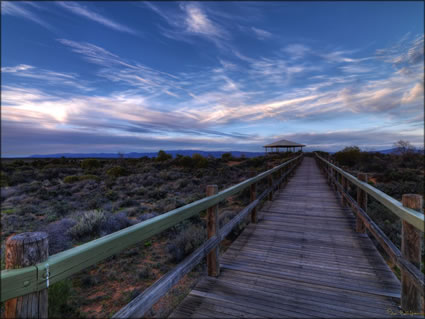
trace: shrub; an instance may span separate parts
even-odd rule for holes
[[[159,215],[155,213],[146,213],[144,214],[143,214],[137,218],[141,221],[144,221],[157,216]]]
[[[98,181],[101,179],[97,176],[92,174],[88,174],[80,176],[79,175],[79,179],[80,181],[89,180],[93,180]]]
[[[100,235],[101,226],[106,220],[106,216],[104,212],[99,210],[92,210],[84,212],[78,216],[77,222],[70,230],[71,236],[77,239],[91,235]]]
[[[2,171],[0,173],[0,187],[5,187],[9,185],[9,182],[6,174]]]
[[[224,162],[225,160],[225,162],[233,160],[233,157],[231,153],[229,152],[225,153],[223,153],[221,157]]]
[[[118,199],[119,197],[118,193],[117,193],[112,190],[108,190],[110,191],[107,191],[105,195],[108,199],[113,201]]]
[[[127,218],[125,212],[115,214],[111,215],[106,215],[106,217],[100,226],[100,235],[103,236],[117,231],[132,225],[135,222],[133,222]]]
[[[155,276],[152,270],[152,268],[150,264],[147,264],[139,273],[138,275],[140,280],[150,280],[155,279]]]
[[[341,151],[338,152],[334,154],[335,159],[338,163],[342,165],[353,166],[358,162],[360,161],[362,155],[360,150],[357,146],[354,146],[350,147],[346,147]]]
[[[180,262],[185,257],[204,242],[206,235],[206,233],[202,225],[191,225],[186,229],[182,230],[178,236],[172,242],[167,245],[167,251],[171,256],[172,260],[176,262]]]
[[[171,154],[167,154],[165,151],[161,150],[158,153],[158,154],[155,160],[159,162],[165,161],[171,159],[172,157],[172,155]]]
[[[95,159],[84,159],[81,163],[81,168],[86,169],[93,169],[101,167],[101,164],[99,160]]]
[[[74,176],[67,176],[63,179],[64,183],[74,183],[79,181],[81,179],[77,176],[73,175]]]
[[[128,173],[125,168],[124,168],[120,166],[116,166],[111,168],[105,173],[109,176],[114,177],[126,176]]]
[[[183,156],[179,154],[178,154],[173,162],[175,165],[188,168],[193,166],[193,161],[191,157],[187,156]]]
[[[52,223],[47,226],[45,230],[48,234],[49,242],[49,254],[52,255],[72,247],[71,242],[71,237],[68,231],[76,224],[75,220],[69,218],[65,218],[57,222]]]
[[[67,279],[60,281],[51,285],[48,290],[48,318],[59,318],[64,317],[64,314],[70,312],[70,308],[67,303],[70,296],[72,287],[72,283],[71,279]]]
[[[192,155],[192,159],[195,167],[198,168],[206,168],[208,164],[208,160],[206,158],[199,154],[196,153]]]

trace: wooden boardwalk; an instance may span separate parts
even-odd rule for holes
[[[272,202],[261,210],[258,224],[250,224],[220,259],[221,272],[218,278],[204,277],[171,315],[172,318],[185,317],[207,318],[212,317],[275,317],[304,318],[309,317],[362,318],[392,317],[388,312],[399,313],[394,298],[400,298],[400,283],[391,271],[367,235],[355,233],[355,219],[348,209],[343,208],[336,194],[328,185],[313,158],[306,157],[285,188],[275,194]]]

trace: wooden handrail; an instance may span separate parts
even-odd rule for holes
[[[370,195],[386,207],[393,213],[403,220],[404,220],[418,229],[424,233],[424,215],[412,209],[403,206],[402,203],[381,191],[370,185],[365,182],[360,181],[360,180],[331,163],[315,153],[316,156],[331,168],[339,173],[352,183]]]
[[[343,206],[346,202],[356,214],[356,230],[363,233],[366,227],[392,260],[401,270],[401,282],[402,286],[401,295],[401,306],[403,310],[410,312],[418,312],[425,306],[424,301],[424,287],[425,283],[424,274],[419,270],[421,257],[420,246],[420,239],[419,231],[423,232],[424,226],[424,215],[410,208],[404,206],[396,200],[384,193],[347,173],[315,153],[318,160],[321,160],[323,165],[322,168],[328,176],[330,182],[343,199]],[[405,252],[399,250],[390,240],[386,235],[367,214],[367,200],[366,193],[371,195],[377,200],[403,219],[402,238],[402,247],[411,251],[412,256]],[[417,200],[416,204],[410,207],[420,210],[422,209],[422,196],[410,194],[408,195],[403,195],[403,205],[406,198]],[[350,181],[358,187],[357,192],[357,201],[352,198],[348,192],[346,183],[348,179]],[[341,177],[341,184],[337,177],[331,172],[337,172]],[[359,174],[360,178],[367,181],[366,174]],[[415,261],[417,265],[413,264],[411,260]]]
[[[212,250],[217,247],[220,243],[232,230],[238,224],[273,190],[268,188],[255,200],[252,202],[221,228],[217,236],[213,236],[205,242],[173,269],[166,274],[139,295],[128,304],[114,314],[112,318],[140,318],[163,296],[185,275],[189,272]],[[277,186],[278,182],[274,185]]]
[[[51,256],[45,262],[29,267],[1,271],[1,302],[47,288],[52,284],[60,281],[110,256],[120,252],[132,245],[145,240],[199,213],[254,184],[285,167],[289,166],[288,173],[293,170],[292,164],[298,163],[302,158],[302,154],[275,167],[228,188],[214,195],[204,198],[161,215],[81,245]]]

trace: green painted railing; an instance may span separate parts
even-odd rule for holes
[[[316,156],[327,165],[336,171],[343,176],[352,183],[363,190],[370,195],[379,202],[386,207],[393,213],[413,226],[423,232],[424,232],[424,215],[412,209],[403,206],[402,203],[374,187],[365,182],[360,181],[360,180],[338,167],[326,160],[322,157],[315,153]]]
[[[47,288],[51,284],[58,282],[106,258],[122,251],[132,245],[145,240],[197,214],[254,184],[288,166],[292,168],[302,156],[302,154],[271,169],[211,196],[199,200],[161,215],[84,244],[51,256],[45,262],[25,268],[6,270],[1,271],[1,302]]]

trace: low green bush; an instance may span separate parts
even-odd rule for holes
[[[80,180],[79,176],[71,175],[73,176],[67,176],[63,179],[64,183],[74,183],[80,181]]]
[[[84,159],[81,163],[81,168],[86,169],[93,169],[101,167],[101,164],[99,160],[95,159]]]
[[[97,176],[92,174],[88,174],[80,176],[79,175],[79,179],[80,181],[87,180],[94,180],[98,181],[101,179]]]
[[[223,153],[221,157],[222,160],[226,162],[229,161],[230,161],[234,159],[231,153],[229,152],[225,153]]]
[[[172,163],[178,166],[184,167],[188,168],[193,166],[193,159],[189,156],[183,156],[179,154],[178,154]]]
[[[71,312],[67,302],[70,296],[72,287],[72,283],[71,279],[66,279],[55,283],[50,286],[48,290],[48,318],[59,318],[64,317],[64,314]]]
[[[78,216],[77,220],[77,224],[75,224],[70,230],[70,235],[76,239],[80,239],[87,236],[99,235],[102,223],[106,222],[106,216],[104,212],[100,210],[90,210],[92,211],[87,211]]]
[[[120,166],[116,166],[111,168],[105,173],[109,176],[113,177],[117,178],[116,177],[124,176],[128,175],[128,173],[126,169]]]
[[[199,154],[196,153],[192,155],[192,157],[193,163],[196,168],[206,168],[208,164],[208,159]]]
[[[165,161],[171,159],[172,157],[172,155],[171,154],[167,154],[165,151],[161,150],[158,153],[158,154],[155,160],[159,162]]]

